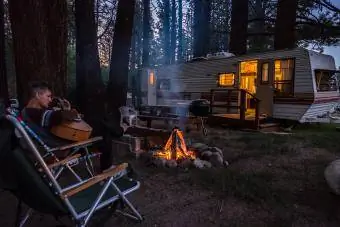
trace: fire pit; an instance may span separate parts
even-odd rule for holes
[[[193,166],[199,168],[222,167],[228,165],[228,162],[224,161],[223,156],[222,150],[216,147],[210,147],[206,145],[198,143],[191,145],[193,146],[188,147],[185,141],[183,133],[179,128],[174,128],[172,131],[170,136],[167,141],[163,147],[157,147],[148,152],[145,152],[145,156],[149,157],[147,159],[148,162],[157,166],[168,167],[180,167],[187,168]]]

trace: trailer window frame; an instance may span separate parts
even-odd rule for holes
[[[336,76],[337,71],[335,70],[317,69],[315,69],[314,72],[314,76],[315,86],[316,92],[333,92],[338,90],[338,86],[337,75]],[[330,84],[330,80],[334,80],[334,85],[333,89],[330,89],[324,90],[320,88],[320,84],[322,79],[323,79],[323,75],[325,74],[328,73],[330,77],[328,79],[328,83],[329,89],[331,86]],[[317,73],[321,73],[321,78],[319,78],[317,77]]]
[[[236,74],[233,72],[225,72],[221,73],[218,73],[217,80],[218,87],[234,87],[236,83],[235,83],[236,78]],[[232,79],[228,79],[233,81],[231,82],[233,83],[227,84],[229,83],[223,84],[220,82],[225,82],[229,80],[226,78],[222,79],[221,76],[225,76],[224,77],[228,76],[232,76]]]
[[[170,91],[171,89],[171,80],[168,78],[161,78],[163,79],[159,79],[156,81],[157,85],[157,90],[160,91]]]
[[[273,80],[274,90],[274,96],[277,97],[293,97],[294,95],[294,86],[295,74],[296,62],[296,58],[277,58],[275,59],[274,60],[274,76]],[[276,79],[277,77],[277,73],[280,72],[282,78],[283,77],[287,77],[287,74],[285,70],[288,70],[289,79]],[[282,67],[282,61],[288,61],[288,67]],[[280,61],[280,67],[278,68],[276,64],[277,61]],[[285,88],[285,86],[289,86],[289,89]]]

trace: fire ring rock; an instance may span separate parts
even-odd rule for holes
[[[333,161],[325,168],[324,175],[327,182],[329,186],[335,194],[340,195],[340,159],[338,159]]]

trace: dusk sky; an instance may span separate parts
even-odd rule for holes
[[[324,52],[326,54],[332,55],[335,59],[337,67],[340,67],[340,46],[335,46],[337,47],[325,47]],[[339,8],[340,8],[340,0],[331,0],[332,3]]]

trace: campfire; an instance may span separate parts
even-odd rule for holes
[[[187,168],[192,166],[197,168],[201,168],[220,167],[228,165],[226,161],[223,160],[223,154],[222,150],[216,147],[211,147],[200,143],[192,144],[189,148],[185,141],[183,133],[179,128],[174,128],[171,133],[167,141],[163,147],[150,150],[150,152],[145,152],[145,157],[150,157],[146,159],[148,162],[157,166],[170,167],[178,167]]]
[[[154,156],[158,158],[162,158],[168,160],[172,160],[181,161],[184,159],[194,160],[196,157],[195,153],[192,151],[188,150],[184,138],[183,133],[180,129],[176,128],[174,128],[163,149],[159,150],[154,153]]]

